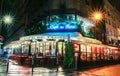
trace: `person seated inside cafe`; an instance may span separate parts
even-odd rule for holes
[[[43,53],[40,52],[38,55],[39,56],[43,56]]]
[[[56,56],[55,51],[55,49],[52,49],[51,55],[54,56]]]

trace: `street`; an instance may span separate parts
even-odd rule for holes
[[[91,69],[83,71],[76,71],[72,70],[74,71],[69,70],[68,72],[68,70],[64,71],[60,66],[58,69],[58,70],[57,72],[57,68],[49,68],[39,67],[35,67],[33,70],[33,74],[32,72],[32,68],[25,66],[27,67],[18,65],[16,63],[12,62],[9,63],[8,74],[6,73],[7,67],[6,63],[2,63],[0,66],[0,76],[120,76],[120,64],[113,65],[109,66],[106,66],[98,68]]]
[[[116,65],[106,66],[98,68],[87,70],[89,71],[84,71],[81,73],[82,74],[78,76],[120,76],[120,64],[118,64]]]

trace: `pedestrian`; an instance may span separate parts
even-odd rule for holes
[[[8,54],[5,50],[3,54],[3,55],[5,59],[8,59]]]
[[[21,65],[23,65],[25,60],[24,57],[21,57],[20,60]]]
[[[9,58],[8,53],[9,52],[5,51],[3,52],[3,56],[6,62],[7,61],[8,61]]]
[[[110,60],[113,60],[113,56],[110,56]]]

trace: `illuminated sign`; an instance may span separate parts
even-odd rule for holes
[[[91,31],[90,32],[91,29],[94,25],[92,22],[87,19],[84,18],[78,15],[72,14],[64,14],[60,15],[54,15],[48,16],[44,19],[46,20],[41,21],[42,23],[42,24],[47,26],[47,31],[52,32],[50,31],[55,32],[81,32],[82,35],[90,37],[94,37]]]
[[[68,30],[73,31],[77,30],[77,25],[74,23],[69,23],[71,22],[67,23],[62,23],[54,25],[48,25],[48,30],[51,31],[70,31]]]

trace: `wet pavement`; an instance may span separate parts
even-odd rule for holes
[[[10,62],[9,64],[8,73],[6,73],[7,69],[7,64],[5,63],[1,63],[0,61],[0,76],[120,76],[120,64],[113,65],[109,66],[106,66],[98,68],[91,69],[83,71],[79,71],[71,70],[67,71],[69,70],[64,71],[60,66],[57,71],[57,68],[48,68],[40,67],[36,67],[33,69],[33,73],[32,70],[32,68],[26,66],[26,67],[21,66],[14,62]]]
[[[88,74],[86,75],[81,75],[84,76],[88,76],[88,75],[91,76],[120,76],[120,64],[115,65],[107,66],[106,66],[98,68],[91,69],[87,71],[84,71],[85,74]]]

